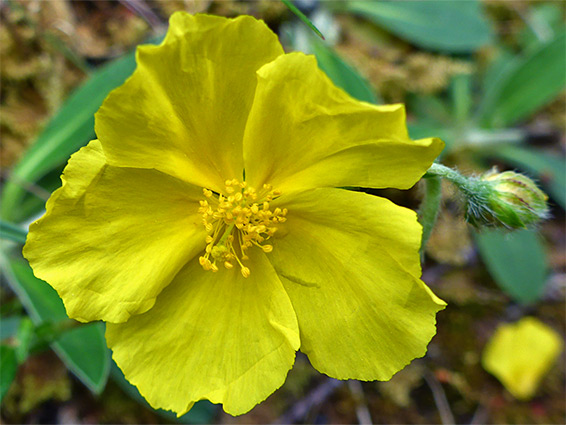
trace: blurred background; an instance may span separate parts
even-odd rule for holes
[[[144,0],[96,1],[34,1],[0,0],[0,159],[2,186],[0,213],[2,282],[0,311],[1,423],[318,423],[476,424],[495,423],[563,424],[566,418],[564,353],[566,276],[566,230],[564,225],[566,196],[566,50],[565,3],[561,1],[330,1],[302,0],[293,2],[325,36],[324,41],[281,1]],[[149,407],[111,361],[100,323],[79,326],[67,318],[61,301],[48,285],[36,279],[20,254],[29,223],[42,215],[46,199],[60,184],[59,176],[70,154],[94,138],[93,116],[108,92],[122,83],[136,68],[133,53],[139,43],[160,43],[170,14],[177,10],[211,13],[231,17],[246,13],[264,20],[279,36],[287,51],[299,50],[316,55],[319,65],[336,84],[358,99],[379,104],[405,102],[412,138],[439,136],[447,143],[441,161],[469,175],[493,168],[523,172],[538,182],[548,195],[552,218],[535,230],[477,232],[463,221],[459,194],[447,183],[443,189],[442,211],[424,255],[423,279],[449,306],[438,315],[438,331],[425,358],[416,360],[389,382],[336,381],[316,372],[301,353],[282,388],[248,414],[234,419],[209,402],[200,402],[182,418]],[[400,204],[417,210],[423,193],[422,182],[410,191],[374,191]],[[531,327],[521,326],[529,316]]]

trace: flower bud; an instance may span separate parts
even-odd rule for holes
[[[546,202],[548,198],[545,193],[540,190],[533,181],[524,175],[511,171],[499,173],[495,169],[480,177],[478,182],[483,192],[480,196],[468,200],[467,218],[470,223],[476,226],[503,227],[511,229],[525,228],[538,222],[548,217],[548,207]],[[478,200],[482,202],[474,202]]]

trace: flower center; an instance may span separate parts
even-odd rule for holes
[[[199,211],[202,215],[205,228],[207,232],[205,254],[199,258],[199,262],[205,270],[218,271],[218,262],[228,269],[232,269],[236,263],[240,266],[242,275],[247,278],[250,274],[250,269],[242,263],[249,258],[246,254],[247,249],[255,245],[267,253],[272,251],[273,246],[265,243],[277,230],[277,224],[286,221],[287,208],[276,208],[272,211],[269,204],[272,200],[280,195],[279,191],[273,189],[271,185],[265,184],[259,192],[244,183],[234,179],[225,181],[227,196],[217,194],[206,188],[202,189],[206,200],[201,200]]]

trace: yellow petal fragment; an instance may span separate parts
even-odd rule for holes
[[[62,176],[63,185],[48,199],[45,216],[31,225],[24,251],[37,277],[46,281],[57,290],[65,305],[69,317],[82,321],[103,320],[111,322],[127,321],[130,315],[143,313],[152,307],[159,292],[170,283],[177,272],[204,247],[204,233],[197,210],[201,189],[154,170],[112,167],[107,165],[100,143],[95,140],[72,156]]]
[[[256,85],[256,70],[284,52],[276,36],[264,23],[249,16],[243,16],[233,19],[204,15],[192,15],[182,12],[172,14],[168,35],[160,46],[142,46],[137,49],[137,69],[124,85],[112,92],[105,101],[96,115],[95,129],[110,165],[144,168],[154,168],[197,185],[219,191],[226,179],[242,178],[242,139]]]
[[[386,380],[414,359],[425,355],[427,345],[435,333],[435,316],[445,305],[417,278],[420,269],[418,251],[420,243],[421,228],[413,211],[398,206],[385,199],[360,193],[337,189],[316,189],[296,195],[281,196],[280,200],[288,207],[287,222],[273,238],[273,252],[268,257],[284,283],[298,318],[301,335],[301,351],[305,352],[316,369],[332,377],[340,379]]]
[[[498,378],[508,391],[517,399],[526,400],[534,396],[540,382],[556,361],[563,348],[563,339],[558,333],[548,326],[533,317],[525,317],[518,322],[511,324],[501,324],[486,346],[482,358],[483,367],[489,372]]]
[[[108,324],[106,334],[109,347],[113,350],[113,357],[129,381],[138,387],[139,391],[153,407],[171,410],[180,415],[188,411],[197,400],[207,399],[214,403],[222,403],[225,411],[233,415],[246,413],[282,385],[289,370],[294,362],[295,352],[300,345],[297,321],[290,301],[273,269],[260,249],[249,253],[255,271],[246,279],[239,272],[221,267],[216,274],[205,272],[195,259],[179,273],[172,284],[161,293],[154,308],[145,314],[133,317],[126,324]]]
[[[377,106],[355,100],[334,85],[317,66],[315,57],[300,53],[292,53],[280,57],[258,70],[258,84],[244,139],[244,157],[247,181],[253,186],[259,187],[267,181],[285,193],[297,190],[319,187],[359,186],[377,188],[393,187],[403,189],[411,187],[426,171],[442,149],[443,143],[437,139],[409,140],[405,120],[405,111],[403,105]]]

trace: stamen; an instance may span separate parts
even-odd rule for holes
[[[252,271],[242,262],[249,259],[246,250],[254,245],[262,249],[266,253],[272,252],[274,246],[263,243],[271,238],[277,230],[277,225],[286,221],[287,209],[276,208],[271,212],[270,207],[270,202],[282,193],[273,189],[271,185],[265,184],[259,193],[245,183],[234,179],[225,181],[225,191],[227,195],[219,194],[216,198],[211,190],[204,188],[203,193],[207,199],[200,201],[199,213],[202,214],[203,224],[207,232],[205,254],[199,258],[199,263],[205,270],[218,271],[217,261],[227,269],[232,269],[235,261],[240,267],[241,274],[247,278]]]

